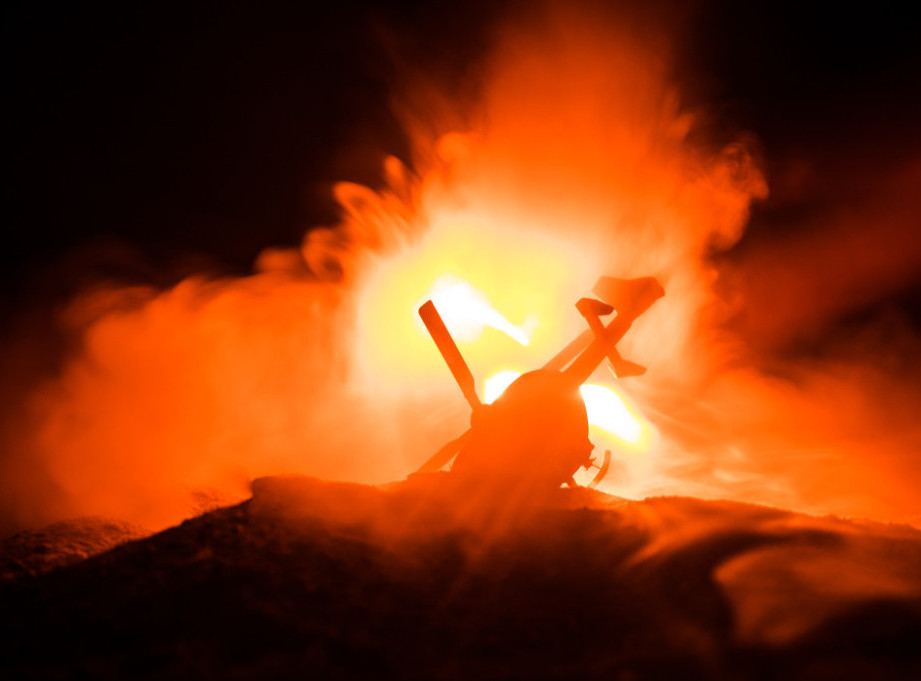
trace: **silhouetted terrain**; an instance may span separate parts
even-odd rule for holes
[[[921,534],[913,528],[806,516],[765,507],[681,498],[627,501],[594,492],[564,490],[541,505],[479,500],[460,495],[445,476],[435,475],[381,488],[295,477],[257,479],[251,501],[211,512],[156,535],[122,544],[103,554],[36,576],[21,576],[0,585],[2,608],[0,674],[1,678],[462,679],[914,679],[921,670]],[[5,541],[6,554],[26,543]]]

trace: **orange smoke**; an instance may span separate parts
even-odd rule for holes
[[[735,498],[816,510],[904,516],[918,505],[903,494],[890,506],[873,500],[887,473],[861,489],[861,476],[833,434],[842,414],[829,414],[820,403],[835,384],[803,391],[746,367],[746,348],[721,326],[733,309],[713,292],[720,274],[710,257],[740,239],[752,201],[767,195],[767,184],[744,144],[709,145],[699,117],[683,109],[662,34],[558,8],[500,32],[469,127],[431,140],[425,131],[446,127],[441,120],[411,129],[419,155],[416,177],[395,159],[388,160],[384,190],[340,184],[341,224],[309,231],[300,250],[266,250],[250,278],[213,281],[194,277],[167,291],[112,288],[88,293],[73,302],[65,320],[82,334],[83,344],[59,376],[36,390],[30,401],[32,421],[16,438],[15,475],[5,482],[21,516],[104,514],[162,527],[196,510],[191,492],[226,500],[243,497],[252,477],[290,472],[376,484],[403,477],[468,424],[467,407],[414,314],[420,302],[433,295],[445,295],[444,312],[475,375],[481,381],[501,370],[527,370],[541,365],[585,326],[572,304],[602,275],[658,277],[667,295],[643,316],[619,346],[624,357],[649,367],[646,375],[616,384],[636,423],[656,431],[642,457],[621,448],[606,490],[634,496],[668,493]],[[58,488],[54,509],[47,498],[32,498],[16,481],[28,479],[30,467],[44,470]],[[467,284],[475,292],[471,308],[460,308],[455,294]],[[871,498],[859,504],[837,484]],[[602,370],[597,382],[615,385]],[[841,467],[829,480],[821,472]]]
[[[645,388],[673,392],[693,390],[723,365],[726,344],[713,325],[721,311],[712,289],[716,274],[706,258],[713,247],[729,247],[741,234],[751,200],[766,193],[764,182],[743,145],[714,149],[688,141],[698,121],[680,108],[679,96],[669,81],[666,56],[647,45],[661,44],[620,27],[603,30],[583,17],[561,10],[503,35],[476,119],[482,124],[468,134],[448,134],[434,147],[436,165],[422,180],[416,199],[419,218],[428,228],[423,237],[373,270],[364,283],[357,344],[365,381],[376,387],[440,384],[454,390],[438,354],[413,314],[442,275],[467,281],[515,324],[536,320],[526,349],[497,333],[457,338],[475,376],[481,381],[498,372],[539,367],[586,326],[572,306],[603,273],[624,277],[651,275],[661,278],[668,294],[637,322],[622,344],[623,355],[650,368],[648,376],[619,384],[627,394]],[[606,485],[606,490],[639,497],[651,491],[675,491],[673,480],[662,477],[671,464],[655,450],[640,458],[625,451],[621,441],[621,470]],[[466,426],[460,393],[447,396],[457,407],[455,435]]]

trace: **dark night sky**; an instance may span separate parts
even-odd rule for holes
[[[263,246],[298,243],[306,227],[335,218],[334,208],[324,194],[330,182],[343,178],[374,183],[382,153],[406,156],[406,142],[387,105],[396,69],[380,36],[395,38],[404,57],[423,61],[442,75],[462,72],[480,53],[495,3],[433,0],[392,4],[367,0],[338,0],[321,7],[315,3],[192,3],[52,4],[11,1],[3,9],[6,192],[4,228],[3,303],[13,308],[33,296],[64,296],[90,272],[115,268],[125,276],[167,284],[196,267],[243,274]],[[887,2],[845,11],[840,4],[806,11],[791,2],[730,2],[701,2],[679,51],[690,91],[728,128],[752,130],[762,142],[769,173],[793,154],[807,157],[830,174],[823,194],[791,206],[781,195],[756,210],[748,239],[757,239],[759,229],[782,229],[786,214],[814,210],[855,188],[847,170],[859,158],[863,173],[892,166],[921,150],[917,77],[921,64],[918,25]]]

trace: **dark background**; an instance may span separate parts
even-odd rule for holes
[[[386,152],[408,158],[407,142],[388,105],[402,58],[448,78],[466,72],[486,48],[490,23],[513,3],[424,1],[394,4],[367,0],[339,0],[327,3],[67,3],[6,2],[3,11],[5,212],[0,280],[4,320],[40,302],[62,300],[94,277],[111,276],[168,285],[194,270],[245,274],[259,251],[269,245],[296,245],[310,226],[334,221],[336,213],[327,191],[334,180],[379,181],[379,161]],[[705,105],[721,132],[752,131],[760,141],[770,181],[794,157],[803,157],[827,177],[821,192],[793,198],[778,192],[757,207],[740,251],[763,233],[798,228],[804,216],[855,192],[862,178],[916,157],[921,147],[918,123],[919,28],[895,2],[845,9],[841,4],[805,8],[790,2],[731,2],[699,2],[679,42],[678,76],[687,84],[688,103]],[[917,282],[894,295],[918,319]]]

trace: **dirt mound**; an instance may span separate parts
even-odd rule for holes
[[[462,498],[445,477],[436,475],[381,488],[303,478],[266,478],[254,481],[252,500],[200,516],[179,526],[41,576],[23,577],[0,586],[1,677],[6,678],[136,678],[665,679],[802,679],[917,679],[921,658],[921,533],[911,528],[810,517],[758,506],[667,497],[637,503],[583,490],[566,490],[538,504]]]

